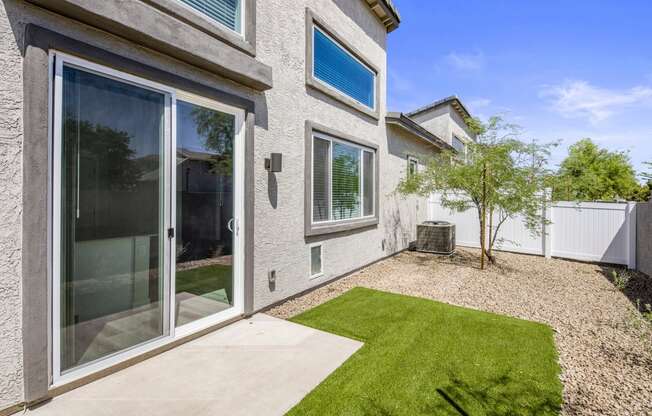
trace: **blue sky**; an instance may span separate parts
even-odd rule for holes
[[[491,0],[437,1],[394,0],[402,16],[402,24],[388,38],[388,110],[406,112],[445,96],[458,95],[475,116],[484,117],[499,113],[525,129],[526,137],[544,141],[562,140],[561,145],[554,152],[551,162],[554,167],[563,159],[569,145],[584,137],[592,137],[600,146],[615,150],[629,150],[634,167],[641,171],[643,161],[652,160],[652,0],[594,0]]]

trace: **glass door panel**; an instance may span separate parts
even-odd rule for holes
[[[233,232],[234,202],[234,162],[235,116],[177,99],[176,104],[177,125],[176,140],[176,232],[175,325],[181,326],[215,314],[230,308],[234,303],[234,275],[233,270],[234,236]]]
[[[60,370],[64,372],[164,335],[164,239],[162,234],[164,217],[164,157],[167,96],[162,93],[65,65],[62,70],[61,125],[60,290]]]

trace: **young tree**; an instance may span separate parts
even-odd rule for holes
[[[404,194],[415,193],[426,195],[437,193],[441,196],[441,206],[460,212],[472,208],[476,209],[480,226],[480,244],[481,248],[480,265],[484,270],[486,257],[491,263],[495,262],[493,247],[500,241],[499,234],[500,229],[507,219],[521,215],[527,228],[535,235],[540,235],[542,227],[541,209],[544,196],[545,179],[548,174],[546,166],[552,144],[542,145],[535,142],[527,143],[520,140],[521,131],[518,126],[505,122],[501,116],[493,116],[485,123],[475,119],[470,119],[466,122],[477,135],[477,142],[468,143],[468,159],[463,163],[458,160],[454,151],[444,151],[429,161],[425,170],[407,178],[399,185],[399,192]]]
[[[636,173],[630,162],[627,152],[610,151],[606,149],[599,148],[592,140],[587,138],[579,141],[570,147],[568,156],[561,164],[553,183],[553,198],[557,200],[574,200],[581,201],[626,199],[631,200],[636,199],[637,194],[641,191],[641,187],[636,178]]]

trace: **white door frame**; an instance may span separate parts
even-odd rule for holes
[[[235,116],[234,159],[234,180],[233,211],[234,215],[233,234],[233,297],[234,303],[232,307],[218,313],[186,324],[179,327],[175,327],[176,292],[175,288],[176,280],[176,261],[175,256],[170,256],[171,297],[170,320],[173,336],[182,337],[197,332],[244,313],[244,234],[240,229],[244,230],[244,165],[245,161],[244,154],[245,133],[244,124],[245,114],[244,110],[203,97],[183,91],[177,91],[175,102],[179,100]],[[171,205],[171,220],[174,225],[176,221],[176,171],[176,151],[177,147],[176,136],[176,114],[173,114],[175,134],[172,135],[172,147],[174,154],[171,179],[172,198]],[[171,240],[171,247],[175,249],[177,232]],[[176,113],[176,105],[173,105],[173,113]]]
[[[51,146],[50,167],[52,197],[49,219],[51,235],[48,240],[50,244],[49,280],[51,308],[50,312],[49,349],[51,353],[51,386],[56,387],[84,377],[163,346],[190,334],[242,315],[244,311],[244,231],[244,178],[245,110],[227,105],[155,82],[135,76],[58,51],[50,51],[49,58],[51,121]],[[63,64],[68,66],[165,94],[164,167],[164,212],[160,237],[166,240],[164,246],[163,295],[163,334],[159,337],[70,370],[62,374],[60,358],[61,354],[61,302],[60,268],[61,264],[61,153]],[[234,226],[233,271],[234,305],[226,310],[175,329],[174,321],[175,299],[175,238],[167,238],[166,230],[176,225],[175,211],[176,199],[176,103],[177,97],[185,101],[234,115],[236,123],[234,146]]]

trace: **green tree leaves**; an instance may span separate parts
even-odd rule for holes
[[[636,174],[631,164],[629,156],[626,152],[612,151],[598,147],[592,140],[587,138],[579,141],[569,148],[569,154],[561,164],[560,168],[553,181],[553,198],[557,200],[589,201],[596,200],[614,200],[618,199],[635,200],[641,191],[641,187],[636,178]]]

